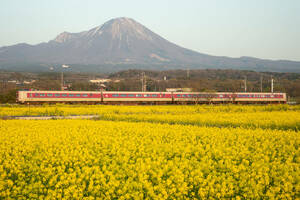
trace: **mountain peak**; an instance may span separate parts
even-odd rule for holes
[[[115,18],[108,21],[103,24],[104,25],[120,24],[124,24],[122,25],[129,24],[139,23],[134,20],[134,19],[126,17],[118,17],[120,18]]]
[[[129,22],[127,21],[131,22],[130,21],[132,22],[137,22],[133,19],[128,17],[117,17],[119,18],[114,18],[110,20],[107,22],[106,23],[110,22],[111,21],[127,22],[125,21]]]
[[[115,18],[108,21],[101,25],[91,29],[90,30],[78,33],[74,33],[64,32],[58,35],[54,40],[55,42],[62,43],[68,42],[74,39],[81,37],[93,38],[97,38],[103,34],[104,33],[105,33],[109,35],[114,39],[118,39],[120,40],[125,38],[132,37],[142,40],[150,40],[154,39],[151,36],[152,32],[142,25],[134,20],[130,18],[125,17],[121,17],[119,18]]]
[[[108,21],[101,26],[101,30],[104,32],[107,32],[111,34],[113,38],[122,38],[122,36],[130,36],[135,37],[139,39],[146,40],[152,40],[152,38],[149,30],[141,24],[130,18],[125,17],[122,17],[118,18],[112,19]]]
[[[72,34],[68,32],[66,32],[66,31],[61,33],[53,40],[59,43],[61,43],[65,42],[70,39],[72,38]]]

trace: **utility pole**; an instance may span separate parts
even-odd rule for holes
[[[141,80],[142,84],[142,92],[146,92],[146,79],[145,72],[142,72],[142,76]]]
[[[271,93],[273,93],[273,83],[274,85],[273,81],[274,83],[273,77],[271,74]]]
[[[143,73],[145,72],[142,72],[141,75],[141,80],[142,88],[141,86],[142,93],[144,90],[144,79],[143,81],[144,74]]]
[[[146,88],[147,84],[146,80],[146,76],[144,72],[144,91],[145,93],[147,89]]]
[[[61,67],[62,67],[61,76],[61,89],[63,92],[64,88],[64,81],[63,78],[64,80],[63,73],[64,68],[68,69],[71,67],[68,65],[63,64]]]
[[[245,76],[244,83],[244,87],[246,93],[247,91],[247,76]]]
[[[263,91],[262,83],[263,79],[263,76],[261,74],[260,81],[260,88],[261,94]]]
[[[187,79],[189,79],[190,75],[190,71],[188,67],[187,69]]]
[[[61,88],[62,92],[64,89],[64,85],[63,74],[63,70],[61,73]]]

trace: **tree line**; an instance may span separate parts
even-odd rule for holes
[[[64,74],[64,85],[68,86],[68,90],[79,91],[96,91],[102,89],[100,85],[89,82],[89,80],[103,78],[112,80],[109,82],[105,83],[105,90],[112,91],[142,91],[142,79],[146,78],[146,91],[166,91],[166,88],[190,88],[194,91],[205,92],[205,91],[226,92],[245,92],[245,81],[246,79],[247,92],[262,92],[271,92],[271,77],[274,81],[274,92],[285,92],[292,97],[300,98],[300,74],[296,73],[254,72],[256,71],[230,70],[217,70],[213,69],[201,70],[185,70],[171,70],[165,71],[143,70],[125,70],[110,74],[84,73],[73,73],[69,72]],[[32,73],[10,72],[1,72],[0,77],[2,81],[0,81],[0,103],[16,103],[16,90],[23,89],[50,90],[61,90],[61,74],[53,72],[49,73]],[[31,84],[21,84],[11,83],[10,80],[17,80],[21,82],[24,80],[36,80]],[[141,76],[144,72],[145,76]]]

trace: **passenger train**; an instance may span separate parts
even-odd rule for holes
[[[215,103],[242,103],[246,104],[265,103],[286,103],[286,93],[255,93],[237,92],[239,93],[223,92],[210,93],[200,92],[145,92],[105,91],[18,91],[17,98],[17,102],[24,104],[59,103],[76,103],[99,104],[192,104]]]

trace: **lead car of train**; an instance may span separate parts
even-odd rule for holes
[[[76,103],[99,104],[190,104],[213,103],[242,103],[246,104],[267,103],[286,103],[286,93],[241,93],[219,92],[214,93],[196,92],[137,92],[103,91],[18,91],[17,96],[17,101],[24,104],[61,103]]]

